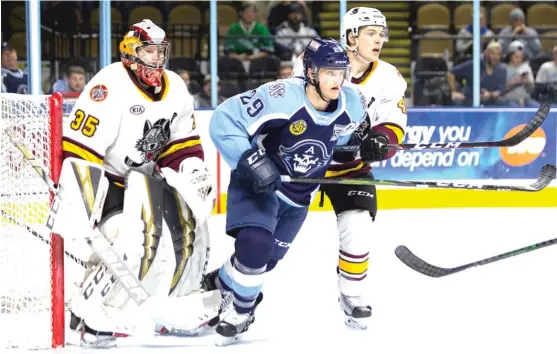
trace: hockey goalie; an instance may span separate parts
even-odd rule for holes
[[[207,220],[213,209],[215,198],[214,180],[205,165],[200,139],[196,133],[193,112],[193,99],[182,79],[174,73],[164,68],[169,56],[169,44],[162,29],[147,19],[130,27],[120,44],[121,61],[107,66],[94,76],[80,96],[63,128],[63,149],[64,159],[57,198],[59,202],[52,228],[63,236],[67,247],[89,250],[87,267],[80,290],[70,301],[71,318],[70,329],[80,334],[80,345],[106,347],[115,345],[115,336],[139,334],[139,323],[152,322],[151,333],[155,327],[190,328],[199,326],[206,309],[193,308],[187,298],[200,292],[202,278],[207,262],[209,247]],[[155,309],[137,302],[124,284],[107,266],[86,237],[97,230],[151,297],[169,301],[158,301]],[[220,304],[220,299],[214,298],[213,303]]]

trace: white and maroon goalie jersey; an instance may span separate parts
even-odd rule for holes
[[[404,99],[407,83],[396,67],[380,59],[371,63],[369,67],[360,78],[351,78],[352,84],[358,85],[366,100],[369,121],[365,121],[356,131],[348,145],[359,145],[362,137],[371,131],[386,135],[391,143],[402,143],[407,125],[407,111]],[[356,176],[370,171],[370,166],[361,160],[359,154],[335,152],[333,156],[333,161],[327,173],[326,177],[347,176]],[[303,65],[301,55],[296,61],[293,76],[303,76]],[[397,151],[392,150],[390,157]]]
[[[194,156],[204,159],[200,139],[195,129],[193,98],[182,79],[172,71],[164,70],[161,80],[161,85],[156,88],[145,89],[130,69],[125,67],[120,61],[107,66],[97,73],[87,85],[77,101],[68,120],[64,122],[63,133],[63,158],[72,156],[104,165],[109,179],[117,185],[123,185],[124,177],[128,169],[135,168],[151,175],[155,167],[170,167],[176,170],[185,158]]]

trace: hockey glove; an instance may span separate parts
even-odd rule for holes
[[[257,193],[264,193],[274,191],[279,189],[281,181],[279,172],[276,166],[262,149],[253,148],[246,151],[241,155],[237,165],[236,172],[243,176],[248,176],[252,182],[254,191]]]
[[[387,137],[381,134],[373,134],[370,136],[365,138],[362,142],[360,146],[360,154],[362,159],[367,162],[370,163],[387,159],[389,151],[387,149],[385,145],[389,143],[389,141]]]

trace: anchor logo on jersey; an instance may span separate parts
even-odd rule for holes
[[[329,162],[331,155],[328,151],[326,145],[321,141],[310,139],[300,141],[291,147],[280,146],[278,154],[290,174],[304,175],[309,175],[319,169],[324,167]]]
[[[143,130],[143,137],[137,140],[135,147],[140,153],[142,161],[138,163],[126,156],[125,161],[126,165],[133,167],[139,167],[146,163],[156,161],[156,160],[163,149],[166,145],[170,137],[170,124],[177,115],[175,112],[171,120],[163,118],[157,120],[154,124],[147,120],[145,122]]]

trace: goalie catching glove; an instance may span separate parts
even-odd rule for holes
[[[167,183],[180,193],[180,195],[184,200],[192,211],[195,218],[198,223],[202,223],[206,221],[211,214],[215,204],[216,196],[216,183],[202,160],[196,157],[190,157],[181,162],[178,173],[169,167],[161,168],[161,173],[165,178]]]

